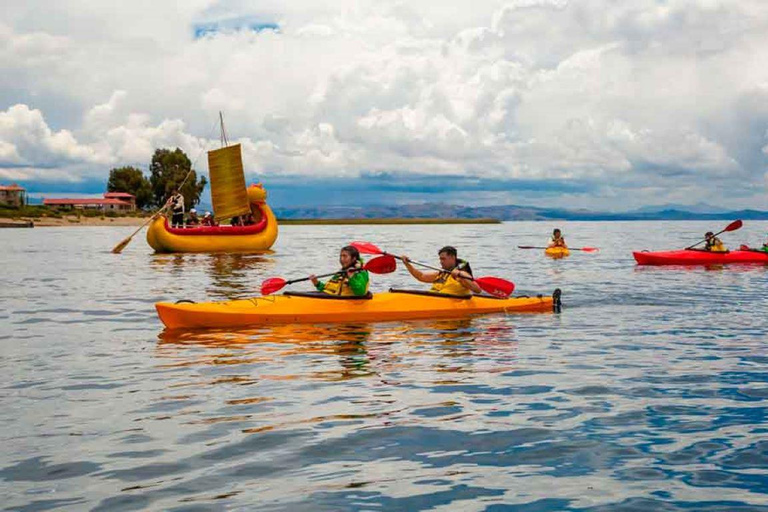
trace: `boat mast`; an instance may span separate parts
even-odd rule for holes
[[[228,140],[225,129],[222,112],[220,110],[219,114],[220,118],[220,127],[221,133],[220,138],[221,146],[224,147],[228,146]]]

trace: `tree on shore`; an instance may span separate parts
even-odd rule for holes
[[[107,192],[126,192],[136,196],[136,204],[138,208],[144,208],[151,205],[153,197],[150,182],[144,175],[140,169],[129,166],[111,169],[107,185]]]
[[[174,150],[164,149],[155,149],[150,168],[151,175],[150,180],[154,204],[159,207],[163,205],[175,188],[179,188],[185,199],[185,209],[189,210],[199,203],[200,197],[207,183],[205,176],[201,176],[199,181],[195,171],[191,169],[191,162],[185,153],[180,148]],[[187,173],[191,173],[188,179],[184,182]]]

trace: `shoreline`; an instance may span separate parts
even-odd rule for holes
[[[502,220],[491,218],[358,218],[300,219],[278,219],[278,225],[403,225],[426,224],[501,224]]]
[[[479,218],[475,219],[459,218],[375,218],[368,219],[344,218],[342,219],[278,219],[278,225],[395,225],[440,224],[500,224],[502,220],[490,218]],[[84,226],[142,226],[150,217],[87,217],[83,216],[45,217],[36,217],[0,218],[0,224],[16,224],[22,226],[31,222],[36,227],[61,227]]]
[[[53,217],[30,217],[8,218],[0,218],[0,223],[12,228],[19,227],[32,222],[34,227],[57,227],[80,226],[140,226],[150,218],[148,217],[80,217],[79,219],[75,216],[66,216],[61,218]],[[12,224],[16,224],[13,226],[8,226]]]

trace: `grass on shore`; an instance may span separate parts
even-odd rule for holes
[[[46,218],[54,218],[59,219],[76,217],[78,220],[82,217],[88,218],[99,217],[115,218],[130,217],[136,217],[138,218],[147,217],[152,214],[139,210],[132,212],[123,212],[95,210],[71,210],[52,208],[42,205],[26,205],[21,207],[0,206],[0,218],[17,220],[15,219],[31,218],[35,219]]]

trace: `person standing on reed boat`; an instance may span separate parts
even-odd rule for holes
[[[172,215],[171,220],[171,226],[175,228],[177,227],[182,228],[184,227],[184,196],[176,189],[174,189],[172,194],[167,203],[170,207]]]

